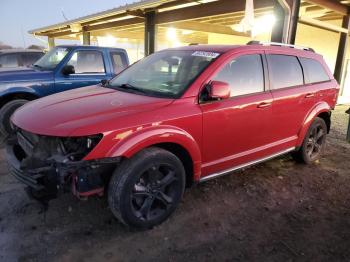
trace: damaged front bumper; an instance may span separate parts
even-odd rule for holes
[[[77,152],[71,152],[74,147],[67,150],[61,142],[61,138],[47,137],[32,134],[18,130],[15,136],[8,140],[6,147],[6,153],[9,170],[14,177],[31,188],[31,192],[37,197],[54,198],[60,193],[67,192],[72,192],[76,196],[80,198],[96,195],[100,196],[104,194],[105,187],[108,183],[110,176],[118,163],[120,162],[121,158],[110,158],[91,160],[87,161],[82,159],[82,153],[80,149],[76,148]]]

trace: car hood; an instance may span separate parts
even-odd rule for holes
[[[82,136],[108,132],[113,130],[125,128],[131,125],[140,123],[141,120],[136,117],[131,117],[131,115],[143,113],[165,106],[171,103],[174,99],[167,99],[151,97],[124,92],[98,86],[91,86],[60,93],[42,98],[31,102],[18,109],[12,116],[12,122],[20,128],[35,134],[54,136]]]
[[[9,82],[24,81],[29,81],[48,80],[53,78],[53,72],[51,71],[44,71],[36,70],[32,68],[28,68],[20,67],[18,68],[12,68],[11,70],[7,69],[4,68],[0,69],[0,84],[3,83]]]

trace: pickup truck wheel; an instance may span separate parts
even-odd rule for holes
[[[9,135],[13,130],[12,130],[10,122],[10,118],[15,111],[17,109],[28,102],[30,101],[23,99],[15,99],[17,100],[13,100],[5,104],[0,110],[0,129],[1,135],[5,137]]]
[[[301,147],[298,151],[294,153],[294,157],[297,161],[309,164],[319,159],[324,149],[326,139],[327,131],[327,126],[325,122],[322,118],[316,117],[314,121],[311,125],[304,139],[303,143]]]
[[[114,215],[123,223],[132,227],[143,229],[148,229],[163,222],[173,213],[182,198],[185,186],[185,170],[180,160],[173,154],[168,151],[154,147],[143,150],[130,159],[125,159],[115,171],[112,177],[109,185],[108,198],[109,206]]]

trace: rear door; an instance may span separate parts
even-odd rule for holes
[[[236,55],[227,60],[222,67],[210,80],[222,81],[228,83],[231,88],[231,98],[218,101],[201,102],[200,106],[203,113],[203,145],[202,152],[203,164],[202,169],[203,177],[218,171],[223,171],[229,168],[258,159],[269,153],[265,149],[269,149],[267,145],[269,139],[272,97],[266,85],[264,77],[263,55],[258,52],[253,53]]]
[[[109,77],[107,74],[106,67],[102,51],[94,49],[88,50],[86,49],[82,50],[78,50],[80,49],[74,51],[66,65],[71,65],[75,68],[75,73],[67,76],[62,74],[61,72],[57,72],[56,75],[55,84],[56,90],[60,92],[76,88],[98,84],[104,79],[108,79]]]
[[[300,61],[303,67],[305,76],[305,82],[311,87],[315,89],[315,96],[316,102],[322,101],[326,101],[330,106],[334,106],[336,102],[338,89],[337,88],[336,83],[331,83],[331,80],[323,65],[317,60],[312,58],[308,58],[300,57]]]
[[[298,57],[292,55],[279,53],[267,52],[267,57],[270,79],[270,85],[273,98],[272,115],[272,122],[271,139],[276,143],[280,144],[282,148],[295,146],[295,145],[300,128],[307,114],[315,104],[315,98],[316,88],[305,83],[303,69],[299,60]]]

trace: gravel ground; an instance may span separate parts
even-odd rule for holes
[[[24,187],[9,175],[3,157],[3,152],[0,152],[0,261],[226,261],[350,261],[350,144],[345,142],[347,123],[346,106],[338,106],[333,115],[332,131],[328,137],[326,152],[319,162],[309,166],[295,163],[290,156],[279,158],[216,180],[205,183],[187,190],[183,201],[173,216],[163,224],[149,231],[133,231],[121,225],[111,214],[104,198],[94,198],[87,201],[80,201],[68,194],[50,202],[47,210],[39,203],[27,197],[24,191]]]

